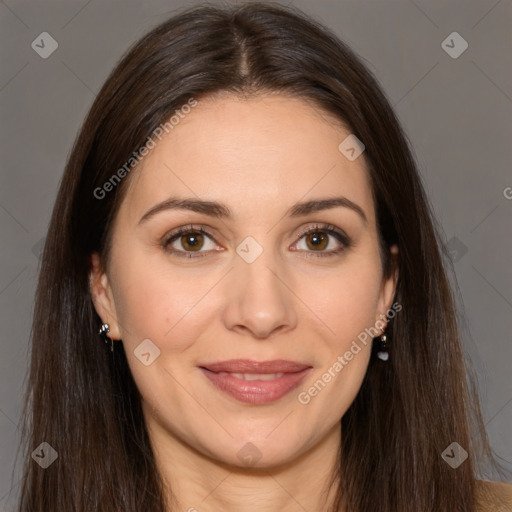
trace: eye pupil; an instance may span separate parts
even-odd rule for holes
[[[304,233],[299,237],[299,241],[306,242],[307,248],[311,252],[318,253],[314,256],[324,256],[340,254],[345,248],[351,246],[350,240],[331,227],[324,229],[316,225],[312,230]],[[207,231],[191,227],[185,230],[184,229],[167,239],[163,245],[166,251],[183,256],[192,257],[191,253],[196,252],[200,257],[205,244],[205,238],[211,238]],[[331,237],[336,238],[343,247],[329,252],[324,249],[328,248]],[[177,242],[181,247],[175,246]]]
[[[311,249],[312,248],[325,248],[326,244],[327,241],[328,244],[328,237],[323,233],[319,231],[315,231],[317,232],[310,233],[307,238],[307,242]]]
[[[198,233],[187,233],[181,237],[182,244],[185,249],[197,250],[197,249],[201,247],[201,239],[203,235],[202,235]]]

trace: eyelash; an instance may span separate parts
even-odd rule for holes
[[[307,228],[299,233],[297,241],[301,240],[304,236],[319,231],[323,232],[337,239],[343,245],[340,248],[326,252],[324,251],[306,251],[306,257],[327,257],[336,256],[352,246],[352,241],[344,232],[329,224],[318,224]],[[208,237],[214,240],[214,236],[207,230],[201,226],[197,228],[192,225],[182,227],[166,236],[162,245],[165,251],[174,255],[190,259],[204,257],[208,251],[196,252],[185,251],[167,248],[170,244],[184,234],[193,233],[197,233]]]

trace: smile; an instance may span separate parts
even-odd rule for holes
[[[199,367],[210,383],[217,389],[241,402],[258,405],[270,403],[278,400],[286,395],[299,386],[306,376],[311,371],[313,367],[287,361],[278,361],[258,362],[247,360],[233,360],[220,363],[214,363]],[[274,371],[278,368],[282,371]],[[227,371],[232,369],[237,371]]]

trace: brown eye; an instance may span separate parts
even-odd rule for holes
[[[197,232],[191,232],[181,236],[180,239],[183,248],[188,251],[197,251],[201,249],[204,243],[204,239],[203,235]]]
[[[329,225],[323,226],[318,225],[302,232],[297,243],[294,246],[294,251],[304,252],[306,256],[334,256],[341,253],[352,246],[352,241],[344,232],[334,226]]]
[[[212,236],[207,231],[202,228],[184,227],[170,234],[163,243],[163,246],[166,251],[175,255],[189,257],[204,256],[209,252],[217,248]]]
[[[326,248],[329,242],[329,238],[324,232],[320,231],[314,231],[306,235],[306,243],[309,248],[313,250],[317,249],[322,250]]]

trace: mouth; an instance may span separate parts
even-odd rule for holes
[[[276,401],[283,397],[299,386],[306,376],[312,370],[311,366],[291,361],[279,360],[258,362],[250,360],[231,360],[222,362],[210,363],[199,366],[201,371],[215,388],[243,403],[256,404],[264,404]]]

